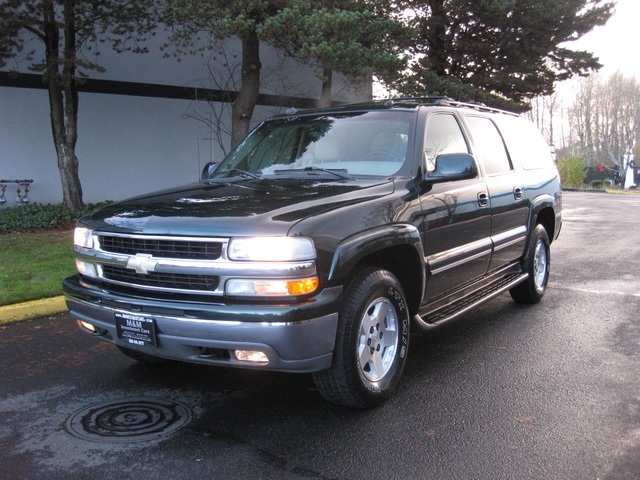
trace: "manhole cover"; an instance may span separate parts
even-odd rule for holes
[[[85,408],[71,416],[66,423],[67,428],[70,433],[79,438],[96,442],[123,443],[141,442],[154,440],[172,433],[189,423],[191,416],[190,410],[185,406],[177,402],[154,398],[144,397],[136,397],[102,402]]]

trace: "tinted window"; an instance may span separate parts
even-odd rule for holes
[[[538,129],[534,124],[523,118],[507,116],[504,116],[497,119],[498,123],[503,134],[506,145],[513,160],[521,165],[523,169],[553,168],[555,165],[553,160],[551,148],[547,143]]]
[[[512,170],[512,166],[501,135],[496,126],[490,119],[482,117],[468,116],[467,121],[473,138],[474,146],[474,150],[478,160],[482,164],[487,175],[493,175],[508,172]]]
[[[461,129],[457,121],[453,115],[445,114],[436,114],[429,117],[425,136],[424,151],[424,155],[426,160],[427,172],[435,171],[435,162],[438,155],[445,153],[469,153],[469,149]]]

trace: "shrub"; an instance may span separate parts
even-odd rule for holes
[[[83,210],[79,211],[72,211],[66,210],[60,205],[42,204],[36,203],[19,206],[11,207],[0,210],[0,233],[18,232],[59,228],[67,227],[71,228],[76,219],[87,213],[107,204],[111,202],[103,202],[98,204],[87,204]]]
[[[612,184],[613,183],[609,180],[595,180],[591,182],[590,186],[593,188],[599,189],[603,189],[611,186]]]
[[[585,169],[586,163],[583,158],[576,156],[566,156],[558,159],[557,164],[563,186],[577,187],[582,186],[586,175]]]

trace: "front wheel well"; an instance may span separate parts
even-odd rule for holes
[[[408,245],[399,245],[374,252],[361,259],[354,267],[353,272],[366,267],[374,267],[383,269],[392,273],[399,281],[403,289],[408,305],[410,314],[413,315],[417,313],[422,299],[423,289],[424,268],[418,252],[415,247]]]

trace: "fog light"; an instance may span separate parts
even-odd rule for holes
[[[235,350],[234,353],[235,356],[238,361],[245,361],[249,362],[266,364],[269,361],[267,356],[264,352],[258,351],[239,350]]]
[[[96,333],[97,330],[96,330],[95,326],[87,322],[81,321],[79,319],[78,324],[82,329],[83,329],[88,331],[92,333]]]

